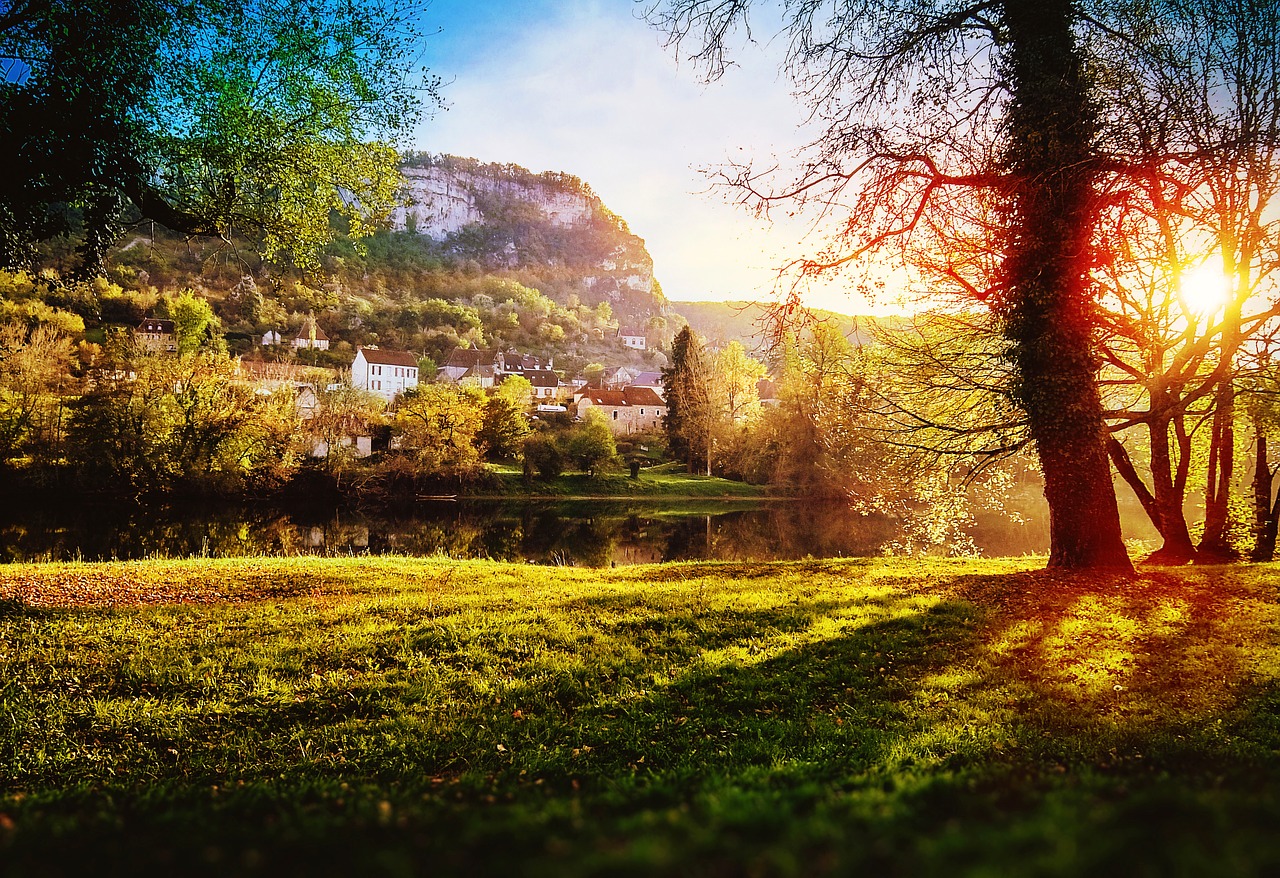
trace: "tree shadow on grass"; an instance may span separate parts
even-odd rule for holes
[[[860,599],[833,599],[819,588],[771,606],[752,609],[640,594],[602,594],[570,603],[591,615],[590,635],[475,630],[467,642],[439,638],[435,619],[409,620],[395,642],[376,646],[362,710],[327,713],[322,702],[240,704],[242,729],[267,764],[240,767],[240,781],[211,798],[208,777],[194,778],[128,776],[108,784],[108,794],[46,795],[52,814],[35,840],[10,839],[16,873],[66,874],[85,863],[60,845],[72,830],[94,854],[95,873],[486,874],[757,874],[1262,875],[1280,859],[1271,830],[1280,814],[1274,793],[1280,693],[1273,679],[1275,603],[1261,584],[1228,590],[1204,571],[1119,580],[1027,574],[948,577],[932,593],[876,591]],[[452,705],[437,711],[403,686],[415,653],[458,667],[463,687],[474,655],[485,656],[474,672],[505,677],[500,686],[452,691]],[[325,735],[344,760],[290,764],[272,736]],[[112,796],[126,808],[97,813]]]

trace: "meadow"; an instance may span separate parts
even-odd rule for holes
[[[483,562],[373,557],[158,561],[0,566],[0,872],[7,876],[110,875],[974,875],[1260,876],[1280,870],[1280,568],[1269,565],[1185,568],[1127,578],[1047,574],[1038,562],[875,559],[758,564],[698,563],[592,570]]]

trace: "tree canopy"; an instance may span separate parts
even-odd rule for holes
[[[74,232],[82,233],[80,272],[94,274],[126,221],[151,220],[188,235],[252,240],[264,255],[309,264],[334,233],[330,215],[338,214],[357,237],[390,210],[399,180],[394,138],[415,123],[425,101],[435,101],[437,84],[420,65],[419,0],[148,0],[13,0],[0,6],[0,160],[7,171],[0,183],[0,266],[25,266],[34,260],[39,242]]]

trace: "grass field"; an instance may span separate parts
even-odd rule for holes
[[[716,477],[687,474],[680,465],[667,465],[643,469],[636,480],[624,473],[609,472],[594,476],[578,473],[566,473],[554,479],[525,481],[520,470],[512,467],[494,467],[494,475],[501,486],[500,496],[591,497],[626,497],[719,498],[761,499],[769,495],[764,487]],[[492,487],[477,488],[478,494],[492,494]]]
[[[18,876],[134,874],[461,875],[1264,875],[1280,871],[1280,567],[1211,567],[1145,574],[1135,579],[1057,576],[1034,571],[1035,562],[863,561],[676,565],[599,571],[440,560],[371,559],[269,559],[0,567],[0,875]]]

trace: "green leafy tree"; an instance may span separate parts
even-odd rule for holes
[[[565,454],[555,436],[545,432],[528,435],[522,442],[522,455],[524,460],[526,480],[534,473],[544,480],[551,480],[561,475],[566,467]]]
[[[582,471],[594,476],[599,474],[617,458],[616,442],[608,423],[603,414],[597,410],[589,409],[581,422],[573,427],[564,438],[564,447],[566,455],[575,462]]]
[[[221,323],[206,300],[187,289],[168,302],[168,314],[174,325],[176,343],[179,354],[189,354],[201,349],[225,352],[225,344],[221,334]]]
[[[77,403],[68,428],[68,456],[92,482],[127,488],[142,494],[182,489],[240,490],[257,479],[279,479],[297,464],[292,444],[298,428],[296,412],[277,398],[263,397],[235,380],[235,364],[222,355],[204,352],[177,356],[149,355],[135,362],[136,378],[102,382]]]
[[[29,264],[39,241],[80,230],[83,272],[97,272],[126,217],[151,219],[183,234],[221,238],[251,235],[265,255],[310,264],[334,236],[331,214],[338,213],[353,236],[363,235],[392,208],[398,183],[397,154],[387,141],[413,126],[424,94],[434,98],[436,83],[418,68],[420,4],[412,0],[124,0],[16,0],[0,8],[0,53],[14,65],[0,88],[0,162],[7,170],[0,182],[0,265]]]
[[[528,411],[532,396],[532,384],[520,375],[506,378],[485,402],[483,424],[478,437],[489,459],[498,459],[514,457],[520,453],[523,441],[530,431]]]

